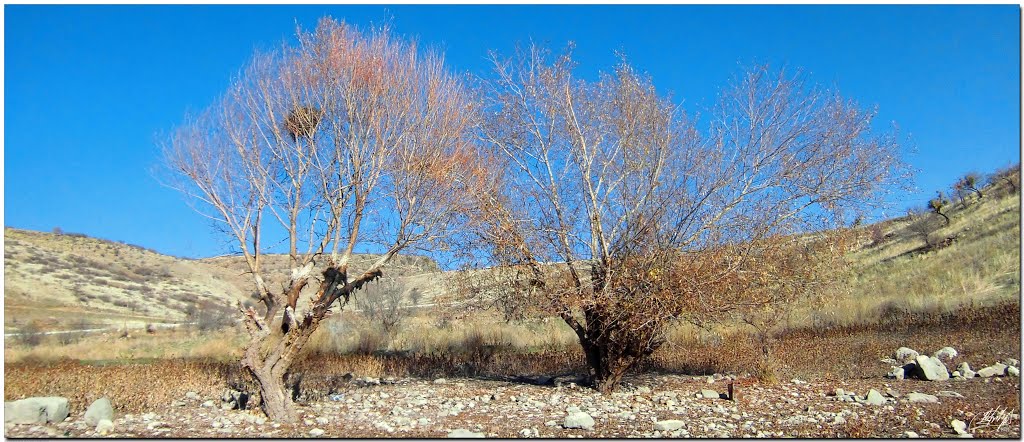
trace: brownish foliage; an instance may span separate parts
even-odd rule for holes
[[[492,300],[511,317],[536,309],[560,316],[576,333],[588,360],[594,386],[605,393],[614,389],[625,372],[661,346],[665,327],[671,320],[717,321],[740,307],[775,305],[748,313],[748,322],[764,336],[792,299],[804,296],[824,255],[839,256],[843,247],[832,241],[815,253],[800,251],[792,235],[833,229],[880,200],[875,197],[888,185],[906,178],[897,135],[871,133],[872,113],[843,98],[805,85],[800,77],[759,67],[742,74],[723,94],[705,134],[669,98],[659,93],[650,78],[623,61],[593,82],[576,79],[570,50],[559,56],[532,45],[506,60],[493,55],[494,74],[483,82],[482,138],[500,178],[477,195],[480,217],[474,225],[483,259],[501,268],[477,274],[492,280],[467,290],[466,294]]]

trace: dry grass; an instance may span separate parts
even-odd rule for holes
[[[200,333],[189,330],[162,330],[150,335],[141,330],[134,331],[125,339],[120,332],[86,336],[69,344],[61,344],[59,337],[55,335],[46,336],[41,344],[32,346],[14,343],[8,340],[4,353],[4,362],[11,363],[25,360],[51,362],[65,360],[99,361],[120,360],[193,358],[228,361],[240,359],[244,338],[243,333],[236,329],[227,329],[209,333]]]
[[[879,361],[903,345],[928,353],[949,345],[961,353],[951,364],[966,361],[977,367],[1008,357],[1020,357],[1019,303],[1005,303],[995,306],[960,309],[953,313],[909,314],[897,322],[818,329],[794,329],[778,337],[772,348],[772,365],[766,370],[754,338],[741,332],[723,337],[721,342],[695,339],[670,344],[657,353],[637,371],[691,374],[730,373],[759,375],[761,382],[798,377],[806,380],[879,379],[890,367]],[[182,397],[187,390],[215,396],[225,387],[254,389],[233,359],[180,359],[155,361],[138,359],[115,364],[88,364],[63,359],[48,361],[27,357],[16,363],[6,363],[5,399],[42,395],[60,395],[71,398],[74,407],[83,407],[98,396],[107,395],[127,411],[136,411]],[[295,365],[289,383],[299,383],[302,400],[317,400],[344,387],[347,372],[356,376],[432,378],[441,377],[472,377],[488,379],[513,379],[519,376],[581,374],[587,372],[582,351],[575,347],[527,352],[510,347],[492,347],[471,336],[467,346],[425,353],[407,352],[382,352],[372,355],[350,354],[309,354]],[[1007,396],[996,401],[999,405],[1019,410],[1019,398]],[[847,434],[875,434],[869,426],[845,429]]]

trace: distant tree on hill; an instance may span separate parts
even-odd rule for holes
[[[975,172],[969,172],[961,179],[961,183],[962,187],[966,190],[975,192],[978,195],[979,199],[983,199],[984,195],[979,187],[981,180],[980,175]]]
[[[937,197],[929,200],[928,205],[929,210],[933,213],[943,217],[947,226],[949,225],[950,221],[949,217],[943,211],[949,206],[950,202],[942,192],[943,191],[937,191]]]
[[[1018,164],[999,169],[990,175],[988,181],[990,185],[1002,183],[1010,187],[1009,192],[1011,193],[1015,193],[1019,190],[1020,172],[1020,165]]]
[[[934,216],[934,212],[924,212],[915,215],[908,226],[908,230],[913,234],[922,240],[927,248],[935,247],[938,243],[937,231],[942,228],[942,223],[938,217]]]

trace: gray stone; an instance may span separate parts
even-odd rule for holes
[[[101,419],[97,424],[95,428],[95,432],[102,435],[106,435],[108,433],[113,430],[114,426],[113,422],[108,419]]]
[[[657,421],[654,426],[656,431],[674,431],[684,427],[685,426],[685,422],[681,420],[665,420],[663,421]]]
[[[968,434],[967,429],[967,425],[965,422],[955,419],[950,422],[951,427],[957,434],[961,435]]]
[[[701,392],[701,396],[706,399],[716,399],[720,398],[720,396],[718,392],[714,390],[707,389],[703,389]]]
[[[212,407],[214,406],[214,402],[211,400],[207,400],[200,405],[203,407]]]
[[[1007,375],[1018,377],[1020,376],[1020,372],[1018,368],[1013,366],[1009,366],[1006,370]]]
[[[916,360],[919,355],[918,351],[905,347],[899,347],[894,354],[894,358],[901,363],[905,363]]]
[[[1006,374],[1008,366],[1000,363],[993,364],[994,365],[980,369],[977,373],[979,377],[988,378],[994,376],[1002,376]]]
[[[443,378],[438,378],[433,381],[434,384],[445,384],[447,383],[447,379]]]
[[[447,438],[484,438],[485,434],[481,432],[473,432],[466,429],[459,428],[451,431],[447,434]]]
[[[1016,359],[1012,358],[1008,358],[1003,361],[1003,365],[1004,364],[1011,367],[1018,367],[1019,369],[1019,361]]]
[[[933,356],[934,357],[941,360],[951,360],[957,356],[958,352],[951,347],[944,347],[935,353]]]
[[[890,372],[886,376],[886,377],[895,379],[899,380],[903,380],[905,377],[905,371],[903,367],[893,366]]]
[[[582,429],[589,430],[593,429],[595,422],[593,418],[588,414],[584,412],[576,412],[567,415],[563,422],[563,427],[569,429]]]
[[[919,379],[933,381],[942,381],[950,379],[949,373],[945,366],[938,358],[925,356],[918,356],[916,359],[916,364],[917,368],[916,373]]]
[[[326,432],[323,430],[318,428],[314,428],[309,431],[310,436],[317,437],[323,436]]]
[[[69,411],[69,403],[68,399],[61,397],[35,397],[9,402],[5,402],[5,423],[27,424],[36,423],[45,423],[47,422],[56,423],[64,421],[68,417]]]
[[[935,396],[917,392],[911,392],[906,395],[907,400],[912,403],[937,403],[939,399]]]
[[[96,400],[89,406],[84,415],[85,422],[90,426],[97,425],[102,420],[113,420],[113,409],[110,401],[107,397],[103,397]]]
[[[916,432],[910,431],[906,431],[903,433],[903,437],[908,438],[919,438],[919,436]]]
[[[964,396],[954,391],[944,390],[937,392],[935,396],[944,397],[963,398]]]
[[[883,405],[886,401],[884,397],[875,389],[871,389],[867,395],[865,399],[865,403],[872,405]]]
[[[193,400],[198,400],[202,398],[197,394],[197,393],[190,391],[186,393],[185,397],[188,399]]]

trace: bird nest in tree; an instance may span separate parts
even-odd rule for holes
[[[314,107],[298,107],[289,114],[285,120],[285,129],[291,136],[294,141],[301,137],[309,138],[312,137],[321,119],[321,111]]]

